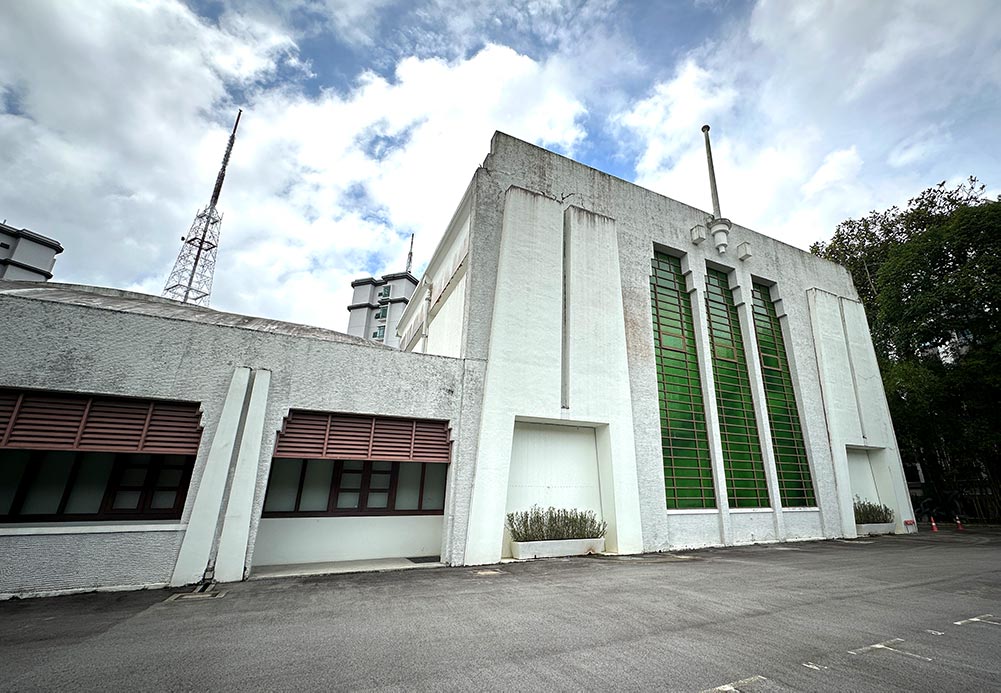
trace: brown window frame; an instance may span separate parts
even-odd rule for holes
[[[307,467],[310,460],[320,460],[325,458],[305,458],[277,457],[272,459],[272,470],[275,462],[286,461],[300,462],[299,476],[294,509],[290,511],[272,511],[262,510],[262,518],[332,517],[383,516],[411,516],[444,515],[444,498],[441,509],[423,509],[425,483],[429,466],[441,466],[436,462],[426,463],[383,460],[331,460],[334,464],[326,510],[312,511],[297,510],[301,503]],[[421,471],[417,509],[395,509],[395,505],[401,465],[415,465],[421,465]],[[358,489],[358,508],[336,508],[338,494],[341,490],[341,482],[345,463],[362,464],[360,485]],[[387,508],[368,508],[367,504],[373,470],[372,466],[377,463],[390,464],[390,485],[388,489]],[[273,477],[269,472],[269,479],[265,495],[265,508],[270,492]]]
[[[19,480],[9,509],[6,514],[0,514],[1,524],[95,521],[162,520],[181,519],[195,460],[195,455],[130,452],[113,452],[112,470],[106,483],[99,510],[95,513],[69,513],[65,511],[85,455],[97,452],[89,450],[25,449],[29,456],[25,472]],[[72,454],[73,458],[56,513],[21,514],[24,503],[48,453]],[[142,466],[131,462],[135,457],[148,457],[147,471],[142,485],[127,485],[122,482],[127,469]],[[114,509],[114,499],[119,492],[137,490],[140,494],[136,509]],[[151,507],[154,492],[164,490],[176,492],[172,508],[156,509]],[[156,481],[164,468],[181,470],[180,480],[177,486],[158,485]],[[182,458],[182,463],[168,463],[168,458]],[[9,448],[0,452],[15,451]]]

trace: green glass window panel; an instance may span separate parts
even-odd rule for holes
[[[727,275],[717,270],[707,269],[706,307],[708,318],[724,466],[727,483],[729,506],[737,508],[769,507],[770,503],[746,363],[746,357],[739,319]]]
[[[816,505],[815,495],[803,438],[781,326],[767,286],[755,283],[751,289],[755,306],[754,321],[761,364],[781,500],[783,507],[808,507]]]
[[[651,304],[653,313],[654,341],[660,403],[660,416],[667,509],[696,509],[716,507],[697,357],[691,302],[682,273],[680,259],[657,252],[652,262],[651,287]]]

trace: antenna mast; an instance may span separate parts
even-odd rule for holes
[[[236,118],[208,206],[198,212],[186,237],[182,238],[182,245],[172,271],[168,278],[162,295],[167,298],[197,305],[208,306],[213,280],[221,228],[222,215],[216,210],[242,112],[241,108]]]
[[[729,219],[721,217],[720,207],[709,136],[710,126],[707,124],[702,126],[702,131],[704,135],[707,158],[713,209],[713,216],[709,223],[709,229],[713,236],[714,245],[720,255],[725,254],[728,244],[728,235],[732,225]]]

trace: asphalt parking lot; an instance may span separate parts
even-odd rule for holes
[[[958,533],[950,529],[936,534],[730,548],[636,557],[592,557],[485,566],[255,581],[221,586],[223,597],[168,600],[176,591],[102,593],[0,603],[0,687],[4,690],[569,690],[923,691],[996,690],[1001,686],[1001,531],[981,529]]]

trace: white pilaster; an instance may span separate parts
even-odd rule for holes
[[[701,258],[689,254],[682,257],[681,265],[692,304],[693,324],[696,337],[696,346],[702,391],[706,414],[707,431],[719,519],[720,541],[724,544],[732,543],[731,523],[724,466],[715,383],[712,362],[712,350],[709,333],[708,317],[706,313],[706,267]]]
[[[236,462],[227,502],[215,565],[215,579],[221,582],[238,581],[244,579],[248,544],[256,484],[261,455],[261,449],[271,372],[267,370],[258,370],[253,373],[248,405],[246,409]]]
[[[234,372],[209,449],[183,539],[170,584],[175,586],[196,583],[201,581],[207,568],[215,540],[221,506],[241,420],[251,372],[250,368],[238,367]]]

